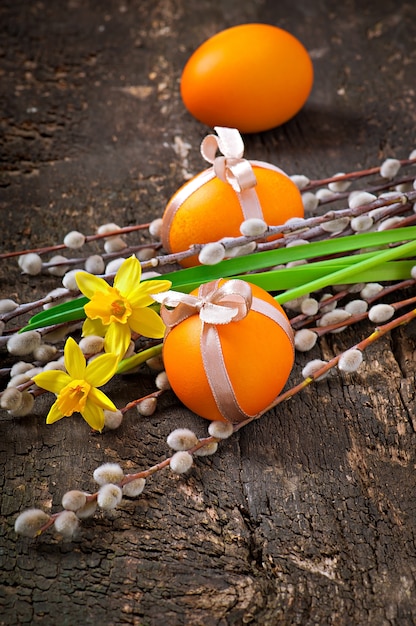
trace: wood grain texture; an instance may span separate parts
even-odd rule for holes
[[[335,373],[244,429],[222,445],[216,455],[200,459],[184,478],[165,471],[151,479],[140,499],[125,502],[115,512],[84,522],[79,539],[69,544],[58,542],[50,532],[35,542],[16,537],[12,526],[17,513],[34,505],[58,510],[63,492],[75,487],[93,491],[92,470],[105,461],[119,461],[125,470],[144,469],[167,456],[166,437],[174,427],[187,426],[204,436],[208,424],[182,407],[171,394],[164,397],[151,419],[128,413],[120,429],[95,437],[77,417],[47,427],[44,421],[51,398],[39,398],[32,416],[15,420],[2,413],[0,424],[1,498],[0,625],[132,624],[136,626],[339,625],[409,626],[416,622],[415,369],[416,329],[414,323],[371,345],[359,373],[342,377]],[[4,33],[1,49],[1,98],[2,164],[0,198],[2,251],[59,243],[68,230],[77,229],[89,234],[107,220],[127,225],[159,217],[172,193],[183,183],[185,174],[195,174],[206,167],[199,154],[199,143],[208,130],[187,114],[178,95],[181,69],[192,51],[207,37],[234,24],[251,21],[274,23],[290,31],[304,43],[315,64],[315,83],[311,98],[295,119],[273,131],[245,137],[247,156],[276,163],[290,174],[303,173],[313,178],[375,165],[388,157],[406,158],[414,147],[416,46],[416,8],[413,2],[385,0],[363,2],[243,0],[100,0],[53,2],[2,1],[0,19]],[[15,261],[0,264],[1,296],[30,301],[57,283],[20,275]],[[294,385],[309,358],[329,358],[370,333],[371,325],[365,324],[323,340],[308,355],[298,355],[291,379]],[[144,375],[110,383],[109,394],[118,406],[154,388],[154,376]]]

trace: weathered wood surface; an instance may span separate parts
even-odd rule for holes
[[[152,479],[142,497],[109,515],[84,523],[80,537],[71,544],[58,543],[50,532],[35,542],[15,537],[13,525],[17,513],[33,505],[58,508],[63,492],[74,487],[93,489],[92,470],[102,462],[119,460],[124,468],[144,468],[166,457],[166,437],[174,426],[191,426],[202,436],[207,424],[187,411],[171,396],[164,398],[156,415],[139,420],[132,411],[118,431],[92,437],[83,421],[69,418],[49,427],[43,423],[49,401],[37,402],[34,416],[18,419],[1,416],[0,441],[3,482],[1,504],[1,624],[130,624],[146,626],[274,624],[407,626],[416,622],[415,379],[416,326],[411,325],[371,346],[360,373],[341,379],[337,374],[306,391],[226,442],[215,456],[201,459],[187,476],[178,478],[165,471]],[[312,96],[301,114],[281,128],[246,138],[246,155],[276,163],[290,173],[304,173],[313,178],[375,165],[388,156],[407,158],[415,138],[416,7],[412,1],[318,2],[139,0],[36,2],[2,0],[0,8],[3,167],[1,193],[1,247],[8,250],[57,243],[73,228],[89,233],[106,220],[126,225],[160,216],[169,197],[184,181],[184,172],[196,173],[205,167],[197,148],[207,130],[186,113],[179,96],[180,71],[192,50],[207,37],[228,26],[247,21],[275,22],[301,39],[313,57],[316,77]],[[15,262],[1,264],[1,295],[25,301],[45,292],[49,281],[20,276]],[[298,381],[301,367],[310,357],[329,357],[370,332],[365,324],[324,341],[306,356],[299,355],[291,381]],[[152,376],[114,384],[111,395],[120,406],[154,384]],[[181,141],[193,145],[186,158],[174,151]]]

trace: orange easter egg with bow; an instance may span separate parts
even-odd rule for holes
[[[183,185],[168,202],[162,220],[161,240],[167,253],[178,253],[186,251],[194,244],[203,244],[217,241],[226,237],[241,237],[240,227],[243,221],[253,217],[260,218],[269,226],[281,225],[291,218],[305,216],[301,193],[292,180],[280,169],[272,164],[261,161],[249,161],[243,158],[244,145],[237,129],[216,127],[217,135],[207,135],[201,145],[201,153],[208,162],[212,163],[212,167],[202,172]],[[194,255],[180,260],[181,265],[188,267],[198,264],[198,257]],[[225,156],[216,156],[217,149]]]
[[[262,414],[277,397],[283,388],[290,374],[294,361],[293,335],[288,318],[279,304],[264,290],[245,281],[235,280],[220,280],[204,285],[192,292],[191,297],[228,289],[232,293],[234,283],[243,283],[244,290],[249,290],[251,301],[250,307],[246,315],[236,321],[214,324],[203,322],[197,310],[171,328],[164,339],[163,355],[166,373],[172,389],[185,406],[203,418],[238,423],[250,417]],[[181,311],[177,313],[182,320]]]

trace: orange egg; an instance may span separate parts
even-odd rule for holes
[[[224,237],[236,237],[241,235],[240,228],[244,218],[241,206],[237,194],[229,184],[214,176],[207,181],[207,169],[182,186],[169,201],[163,216],[161,238],[166,252],[175,253],[187,250],[193,244],[200,244],[217,241]],[[303,217],[304,211],[301,194],[290,178],[276,168],[257,165],[252,162],[254,174],[257,180],[255,188],[261,207],[264,221],[269,225],[279,225],[294,217]],[[197,257],[193,256],[182,261],[181,264],[186,267],[192,266],[198,263]]]
[[[216,34],[201,45],[192,55],[186,64],[181,77],[181,96],[186,107],[195,118],[211,127],[218,126],[234,127],[244,133],[265,131],[286,122],[300,110],[309,96],[313,82],[313,66],[306,49],[295,37],[286,31],[272,25],[255,23],[235,26]]]
[[[238,404],[245,413],[252,416],[264,411],[277,396],[285,385],[293,366],[294,356],[291,328],[283,309],[265,290],[249,283],[254,297],[271,305],[284,320],[282,326],[274,320],[253,309],[242,320],[216,325],[225,366]],[[210,420],[231,421],[219,409],[209,382],[201,351],[201,334],[203,325],[198,314],[195,313],[171,329],[164,340],[163,355],[165,369],[172,389],[185,406],[200,416]],[[216,362],[211,365],[215,368],[219,365]],[[196,296],[198,290],[191,293]]]

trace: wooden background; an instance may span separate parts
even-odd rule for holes
[[[119,461],[125,469],[143,469],[167,456],[166,436],[176,426],[190,426],[203,436],[208,424],[183,408],[170,393],[154,416],[144,419],[130,412],[119,430],[93,437],[85,423],[75,417],[47,427],[44,420],[50,401],[37,401],[33,416],[15,420],[2,413],[0,424],[0,457],[2,466],[0,623],[4,625],[132,624],[141,626],[292,625],[410,625],[416,623],[415,364],[416,329],[413,324],[376,343],[366,354],[365,365],[354,375],[342,378],[335,374],[249,426],[221,446],[217,455],[199,460],[187,476],[177,477],[167,470],[151,479],[141,499],[126,503],[114,513],[86,522],[77,541],[63,545],[49,532],[36,542],[16,537],[12,526],[17,513],[34,505],[58,509],[63,492],[71,488],[93,489],[92,471],[105,461]],[[4,251],[57,243],[73,228],[92,235],[98,225],[111,220],[124,226],[161,216],[166,202],[188,175],[206,168],[199,154],[199,143],[208,130],[188,115],[179,97],[179,79],[186,59],[203,40],[226,27],[249,21],[271,22],[290,31],[306,45],[315,65],[315,85],[309,101],[295,119],[273,131],[246,137],[246,156],[273,162],[291,174],[304,173],[312,179],[379,164],[386,157],[406,158],[415,145],[416,99],[416,5],[413,1],[381,0],[281,0],[67,0],[63,2],[3,0],[0,6],[2,172],[0,245]],[[1,296],[28,302],[57,284],[53,279],[20,276],[15,260],[0,264]],[[309,358],[328,358],[368,334],[370,325],[365,324],[321,342],[310,354],[298,356],[291,382],[299,381],[301,368]],[[146,375],[114,383],[109,394],[119,406],[154,387],[154,377]],[[190,143],[188,155],[177,148]]]

